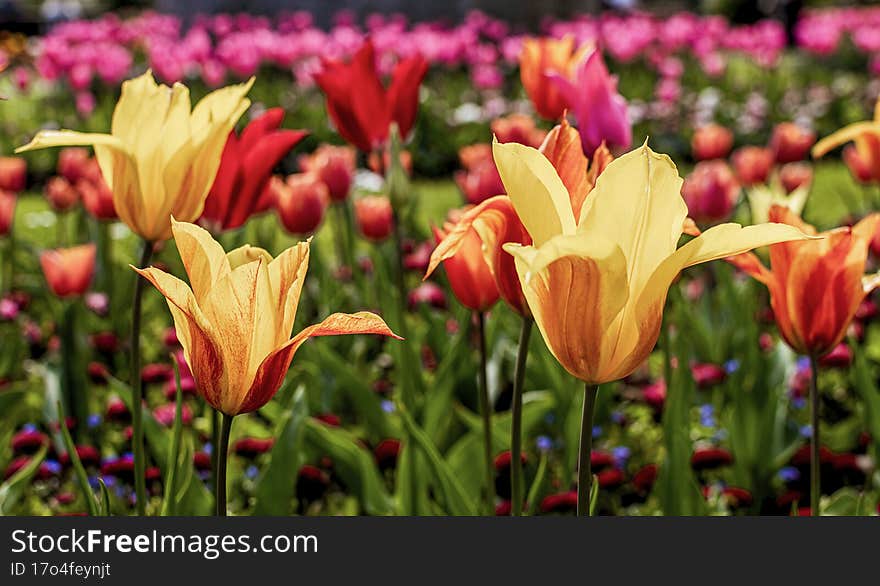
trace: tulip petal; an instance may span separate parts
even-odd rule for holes
[[[387,94],[392,120],[397,123],[401,139],[406,140],[414,124],[418,108],[419,88],[428,68],[428,63],[420,54],[401,61],[395,66]]]
[[[605,344],[606,331],[627,303],[626,260],[621,249],[614,242],[600,237],[587,239],[580,235],[555,237],[539,249],[512,244],[505,245],[504,249],[514,256],[517,269],[529,307],[548,347],[557,359],[570,373],[584,381],[595,383],[606,382],[608,374],[604,369],[613,348]]]
[[[268,272],[273,299],[278,303],[275,309],[276,313],[279,317],[279,333],[286,339],[291,335],[302,290],[304,284],[309,262],[310,244],[307,240],[287,249],[268,265]]]
[[[496,165],[507,193],[520,219],[533,240],[535,245],[539,247],[555,235],[571,235],[577,230],[568,192],[565,185],[549,160],[536,149],[517,143],[499,143],[496,139],[493,143],[493,153]]]
[[[187,273],[196,300],[201,303],[219,280],[227,276],[231,270],[226,254],[221,245],[204,229],[196,225],[184,222],[179,222],[172,218],[171,222],[175,243]]]
[[[817,159],[837,147],[849,142],[853,141],[863,134],[869,133],[874,134],[880,134],[880,123],[873,121],[867,122],[858,122],[842,128],[817,142],[812,149],[812,156]]]
[[[240,143],[242,148],[242,152],[247,153],[253,148],[268,134],[280,128],[285,114],[282,108],[277,107],[268,109],[262,114],[249,122],[241,132]]]
[[[687,209],[681,194],[682,180],[669,156],[655,153],[646,144],[612,161],[599,177],[588,199],[582,208],[579,232],[588,236],[600,235],[618,244],[627,259],[627,279],[631,296],[640,291],[658,266],[675,251],[681,235]]]
[[[589,165],[589,161],[583,152],[579,133],[564,120],[549,132],[539,150],[552,164],[568,191],[574,217],[579,218],[582,205],[592,187],[587,171]]]
[[[192,371],[197,384],[197,390],[204,399],[216,409],[220,409],[226,378],[224,366],[224,358],[212,332],[210,324],[200,309],[191,289],[181,280],[156,268],[141,269],[132,267],[137,272],[153,284],[165,297],[174,322],[175,330],[183,348],[186,361]]]
[[[246,413],[259,409],[269,401],[282,384],[294,355],[300,346],[310,337],[350,334],[377,334],[402,339],[391,331],[381,318],[369,312],[360,312],[355,314],[333,314],[320,323],[307,327],[286,343],[264,359],[257,370],[256,375],[243,401],[232,414]]]

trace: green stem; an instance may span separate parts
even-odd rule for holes
[[[820,516],[820,484],[821,472],[819,414],[818,365],[817,358],[811,354],[810,359],[811,374],[810,387],[811,419],[811,451],[810,494],[811,516]]]
[[[130,350],[131,348],[130,375],[132,394],[132,409],[133,425],[132,450],[134,455],[135,475],[136,506],[138,515],[142,516],[146,514],[146,489],[145,474],[146,468],[142,414],[143,390],[141,379],[140,332],[142,308],[142,298],[146,280],[137,274],[132,307],[132,316]],[[149,264],[153,251],[153,243],[145,240],[138,268],[144,268]]]
[[[227,516],[226,477],[228,453],[230,434],[234,416],[223,413],[222,416],[222,428],[220,434],[219,444],[217,447],[215,473],[215,492],[216,516]]]
[[[334,222],[336,230],[336,245],[339,267],[348,266],[353,273],[355,269],[353,255],[350,244],[350,225],[348,221],[348,216],[346,212],[347,201],[342,201],[336,203],[332,206],[335,210],[336,217]]]
[[[485,494],[487,514],[491,515],[494,510],[495,491],[494,486],[494,462],[492,452],[491,404],[488,386],[487,371],[487,356],[485,322],[485,314],[478,310],[475,314],[477,322],[479,345],[480,366],[479,377],[479,407],[482,420],[486,483],[486,490]]]
[[[529,342],[533,321],[532,317],[523,317],[519,337],[514,377],[513,392],[511,411],[511,500],[511,516],[518,516],[522,515],[523,493],[523,481],[521,456],[522,450],[522,401],[525,373]]]
[[[590,516],[590,498],[592,477],[591,462],[593,419],[593,413],[598,390],[598,386],[585,384],[585,391],[580,436],[578,459],[577,512],[578,516]]]

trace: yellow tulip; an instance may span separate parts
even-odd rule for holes
[[[678,249],[688,209],[680,194],[682,181],[668,156],[655,153],[646,144],[609,163],[575,219],[565,186],[548,160],[537,150],[515,143],[493,144],[495,161],[510,200],[534,241],[532,247],[508,242],[504,248],[513,255],[526,299],[548,348],[570,373],[589,384],[600,384],[625,377],[647,358],[658,338],[667,291],[678,273],[688,266],[733,255],[763,245],[808,237],[795,228],[778,223],[744,227],[734,223],[714,226]]]
[[[843,150],[843,159],[861,182],[880,182],[880,98],[877,99],[874,111],[874,116],[872,120],[854,123],[840,129],[816,143],[812,150],[812,157],[820,158],[833,149],[851,141],[855,143]]]
[[[201,215],[205,200],[214,180],[228,135],[250,104],[246,96],[254,80],[216,90],[205,97],[191,110],[189,90],[178,82],[171,87],[157,84],[149,70],[141,76],[124,82],[113,114],[110,134],[84,133],[66,130],[40,131],[30,143],[15,150],[19,152],[58,146],[93,146],[104,178],[112,191],[114,204],[120,218],[136,233],[148,241],[166,240],[171,234],[171,215],[183,221],[194,221]]]
[[[309,242],[302,242],[286,250],[274,259],[263,249],[246,245],[228,253],[201,227],[171,219],[172,233],[190,281],[189,286],[179,279],[156,268],[135,269],[165,296],[187,361],[195,379],[198,393],[217,410],[231,416],[256,410],[269,401],[282,383],[295,352],[309,337],[358,333],[379,334],[398,338],[377,315],[367,312],[352,314],[333,314],[319,324],[307,327],[291,338],[297,307],[308,266]]]

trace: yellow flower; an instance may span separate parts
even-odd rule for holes
[[[513,255],[526,299],[549,350],[570,373],[589,384],[599,384],[626,377],[649,355],[658,338],[667,291],[677,274],[688,266],[733,255],[763,245],[806,238],[797,228],[775,223],[742,228],[739,224],[719,224],[677,249],[688,210],[680,194],[682,181],[671,159],[644,146],[612,161],[600,176],[576,219],[565,186],[548,160],[535,149],[512,143],[494,143],[494,158],[507,192],[533,241],[533,247],[510,243],[503,248]]]
[[[171,225],[175,241],[188,275],[190,286],[173,276],[153,267],[136,271],[151,282],[166,298],[187,361],[195,379],[198,393],[216,409],[230,416],[257,410],[270,400],[282,383],[294,354],[302,343],[310,337],[356,333],[369,333],[397,337],[378,316],[368,312],[352,314],[333,314],[319,324],[307,327],[291,338],[297,307],[308,266],[309,242],[302,242],[286,250],[274,259],[263,249],[246,245],[227,253],[203,228],[171,219]]]
[[[861,182],[880,182],[880,97],[875,104],[874,116],[872,120],[854,123],[844,127],[824,138],[815,144],[812,150],[812,157],[818,158],[835,148],[853,140],[854,145],[848,146],[843,153],[843,159]]]
[[[214,180],[228,134],[251,103],[246,97],[254,80],[220,89],[209,94],[191,110],[189,90],[177,82],[171,88],[157,84],[149,71],[141,76],[124,82],[113,114],[110,134],[76,132],[67,130],[39,132],[30,143],[15,150],[21,152],[49,147],[93,145],[102,174],[113,193],[114,204],[120,218],[135,232],[148,241],[166,240],[171,234],[171,215],[184,221],[194,221],[201,215],[205,200]]]
[[[755,224],[767,222],[769,217],[769,211],[774,204],[787,208],[797,215],[801,215],[810,191],[810,185],[803,185],[798,187],[788,194],[778,180],[768,185],[758,184],[746,189],[747,198],[749,202],[752,223]]]

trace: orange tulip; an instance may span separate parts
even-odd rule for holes
[[[454,256],[472,230],[476,232],[482,242],[483,255],[493,275],[500,295],[513,310],[523,316],[530,315],[515,266],[514,258],[502,249],[505,243],[531,244],[532,240],[515,210],[508,196],[500,195],[486,200],[466,212],[433,252],[425,277],[431,274],[441,262]],[[568,191],[572,209],[578,214],[596,179],[612,158],[608,149],[603,146],[596,150],[591,164],[583,153],[579,133],[564,121],[548,133],[540,150],[553,165]]]
[[[166,298],[185,357],[195,379],[197,391],[212,407],[230,416],[258,410],[272,398],[282,383],[296,351],[309,337],[360,333],[376,334],[397,337],[378,316],[368,312],[352,314],[333,314],[320,323],[307,327],[291,338],[298,303],[308,267],[309,241],[302,242],[286,250],[274,259],[265,250],[247,245],[227,253],[202,227],[172,220],[172,232],[190,281],[190,285],[156,268],[134,269],[155,286]]]
[[[744,187],[748,187],[766,182],[774,165],[774,154],[770,149],[756,146],[746,146],[738,149],[734,152],[731,159],[738,179]]]
[[[816,141],[815,133],[792,122],[783,122],[774,127],[770,141],[769,148],[773,151],[776,163],[781,164],[799,161],[805,158]]]
[[[479,235],[472,227],[462,239],[462,243],[455,254],[443,261],[450,285],[457,299],[466,307],[475,311],[484,312],[493,306],[499,299],[499,292],[490,268],[485,259],[482,252],[482,245]],[[454,227],[453,223],[447,222],[442,229],[434,227],[433,232],[438,245]]]
[[[64,298],[82,295],[88,288],[92,280],[95,270],[96,247],[93,243],[69,248],[62,248],[44,251],[40,256],[40,263],[46,280],[49,287],[56,296]]]
[[[864,276],[868,247],[880,221],[880,214],[871,214],[854,226],[835,229],[821,234],[825,238],[779,243],[770,246],[771,269],[766,269],[754,253],[743,254],[728,259],[735,265],[767,286],[770,292],[772,309],[781,334],[790,347],[799,353],[819,357],[832,350],[842,339],[857,309],[867,294],[880,284],[880,275]],[[808,235],[816,235],[816,230],[787,208],[780,206],[772,206],[769,215],[770,221],[793,225]]]
[[[557,74],[567,78],[573,75],[574,70],[592,48],[589,44],[577,50],[575,39],[570,35],[561,39],[543,38],[528,38],[524,40],[519,60],[521,82],[537,113],[545,119],[559,120],[568,106],[557,86],[550,78],[548,74]]]

